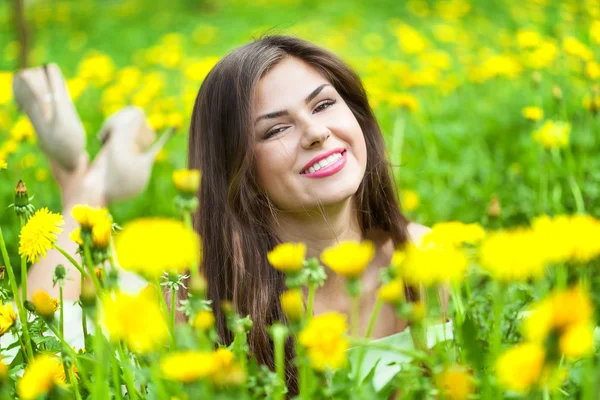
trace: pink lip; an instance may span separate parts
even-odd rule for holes
[[[310,178],[320,178],[332,175],[344,168],[347,160],[347,152],[342,149],[340,150],[343,151],[341,158],[331,165],[330,165],[312,173],[301,174],[302,176]],[[327,154],[329,155],[334,153],[339,151],[334,151]],[[323,157],[319,158],[322,159]]]

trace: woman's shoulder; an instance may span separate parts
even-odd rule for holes
[[[431,230],[431,228],[425,226],[414,222],[410,222],[407,227],[407,229],[409,236],[410,241],[414,243],[419,243],[425,234],[429,233]]]

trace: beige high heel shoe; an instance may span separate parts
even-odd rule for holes
[[[58,66],[53,63],[39,67],[22,70],[16,73],[13,79],[13,92],[15,100],[19,107],[29,118],[36,132],[40,146],[48,157],[56,161],[67,171],[72,171],[77,167],[81,154],[85,152],[86,140],[85,131],[72,101],[64,78]]]
[[[142,109],[135,107],[127,107],[116,112],[107,119],[99,132],[98,137],[104,144],[103,151],[107,151],[105,174],[104,178],[106,198],[108,202],[127,199],[135,196],[145,189],[149,181],[153,163],[158,153],[174,133],[173,129],[166,132],[153,144],[156,134],[148,124]]]

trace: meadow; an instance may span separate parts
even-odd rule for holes
[[[147,216],[182,217],[172,200],[180,194],[172,180],[173,171],[187,167],[187,131],[195,96],[207,72],[226,52],[268,32],[302,37],[333,51],[355,68],[362,79],[386,140],[403,210],[410,219],[434,228],[431,243],[444,244],[442,251],[430,254],[422,249],[406,249],[382,284],[401,281],[431,287],[446,280],[453,281],[450,308],[455,323],[454,344],[432,353],[416,346],[422,361],[383,392],[404,386],[407,397],[436,396],[449,399],[518,397],[529,398],[592,398],[597,391],[597,355],[593,349],[590,326],[598,324],[593,311],[600,304],[598,262],[600,251],[600,127],[600,4],[594,1],[494,0],[333,1],[297,0],[212,0],[145,3],[137,0],[99,2],[86,0],[28,3],[25,12],[30,32],[29,66],[55,62],[61,67],[87,134],[87,148],[92,158],[102,146],[96,135],[106,117],[132,104],[144,108],[150,125],[159,133],[175,126],[176,134],[158,155],[147,190],[139,197],[109,205],[111,220],[121,225]],[[13,207],[17,182],[23,179],[36,208],[48,207],[51,212],[61,213],[61,196],[28,118],[18,110],[12,98],[12,77],[19,61],[19,47],[10,3],[0,4],[0,149],[0,224],[18,284],[20,273],[19,220]],[[304,396],[345,397],[355,381],[353,373],[340,379],[329,364],[326,372],[305,372]],[[541,341],[543,347],[528,347],[514,364],[541,370],[527,382],[511,386],[518,377],[497,377],[499,355],[516,344],[531,345]],[[213,375],[211,384],[165,378],[165,387],[139,388],[139,396],[190,395],[190,387],[207,394],[219,387]],[[276,372],[266,393],[255,380],[248,396],[284,396]],[[529,323],[548,328],[534,334],[523,320],[534,303],[548,318]],[[572,322],[580,330],[572,334],[579,349],[558,344]],[[441,266],[428,276],[416,274],[417,266],[438,262]],[[398,316],[418,321],[415,308],[398,305]],[[149,356],[132,368],[159,374]],[[196,327],[185,334],[200,341],[213,337]],[[582,312],[578,321],[565,321],[568,304]],[[81,386],[98,398],[107,395],[92,382]],[[310,317],[302,317],[290,331],[299,332],[308,326]],[[324,379],[331,391],[318,393],[315,379]],[[11,297],[11,287],[6,279],[3,296]],[[114,345],[97,340],[90,349]],[[462,392],[451,382],[466,382]],[[233,349],[236,362],[242,362],[239,350]],[[399,299],[383,295],[383,299],[395,304]],[[129,383],[128,366],[121,377]],[[317,267],[305,260],[303,269]],[[114,351],[126,351],[119,343]],[[478,354],[492,354],[483,360]],[[12,375],[20,368],[13,364]]]

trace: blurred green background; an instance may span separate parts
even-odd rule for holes
[[[150,124],[159,132],[174,124],[179,127],[176,136],[158,156],[147,192],[137,198],[110,206],[118,224],[141,215],[175,215],[171,171],[186,166],[187,127],[195,96],[205,75],[219,58],[231,50],[266,32],[300,36],[330,49],[352,65],[361,75],[387,141],[404,208],[411,218],[427,226],[446,219],[481,223],[490,228],[523,224],[536,215],[583,212],[600,216],[600,143],[597,113],[600,103],[598,90],[600,46],[600,6],[597,1],[423,0],[320,1],[280,0],[145,1],[79,1],[27,1],[23,13],[29,41],[27,65],[35,66],[54,61],[61,67],[88,134],[88,150],[92,158],[101,146],[95,136],[105,118],[118,109],[131,104],[145,108]],[[60,191],[53,180],[45,155],[39,150],[33,130],[11,99],[11,74],[18,69],[20,44],[14,0],[0,3],[0,169],[4,160],[8,168],[0,170],[0,222],[9,244],[9,251],[16,256],[18,220],[8,205],[13,202],[15,184],[21,178],[35,197],[34,205],[61,212]],[[568,144],[552,141],[568,134]]]

